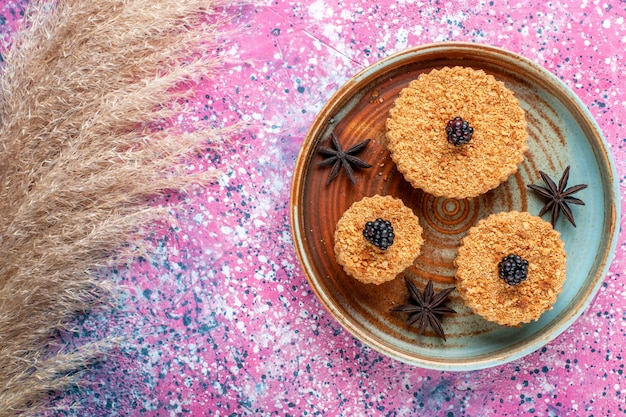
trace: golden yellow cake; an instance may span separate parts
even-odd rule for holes
[[[421,75],[401,91],[390,112],[387,122],[388,148],[398,170],[411,185],[435,196],[460,199],[478,196],[498,186],[517,170],[527,148],[527,124],[524,111],[513,93],[504,84],[482,70],[463,67],[445,67]],[[458,117],[467,122],[473,130],[470,141],[459,145],[449,142],[446,128],[449,122]]]
[[[462,240],[455,260],[457,288],[466,305],[479,315],[490,321],[507,326],[515,326],[535,320],[552,307],[562,289],[566,273],[566,255],[560,233],[554,230],[549,222],[525,212],[511,211],[491,215],[474,225]],[[520,282],[512,284],[500,276],[500,263],[510,255],[516,255],[527,261],[527,277]]]
[[[374,195],[353,203],[343,214],[337,224],[334,236],[334,250],[337,262],[342,266],[345,272],[363,283],[379,284],[393,279],[411,265],[418,256],[423,243],[422,230],[418,219],[410,208],[406,207],[401,200],[388,196]],[[365,237],[364,232],[367,222],[374,222],[378,219],[389,222],[393,229],[393,242],[387,249],[382,249]]]

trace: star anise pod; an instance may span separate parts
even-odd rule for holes
[[[410,298],[409,303],[396,307],[392,308],[391,311],[409,313],[406,323],[409,325],[419,321],[418,330],[418,335],[422,335],[428,324],[435,332],[435,333],[445,341],[445,335],[438,315],[456,313],[456,311],[448,307],[441,305],[446,301],[448,296],[456,287],[447,288],[435,295],[433,288],[433,282],[429,281],[424,290],[423,296],[416,285],[408,279],[405,279],[406,286],[409,292]]]
[[[559,181],[558,187],[555,183],[546,173],[539,171],[540,174],[547,187],[543,187],[531,184],[527,186],[548,200],[538,215],[541,216],[551,209],[551,223],[554,228],[558,218],[561,211],[575,228],[576,226],[572,212],[568,205],[569,204],[586,205],[583,201],[571,195],[587,187],[587,184],[583,184],[577,185],[567,188],[567,183],[569,176],[569,171],[570,167],[568,165]]]
[[[353,165],[359,168],[369,168],[373,166],[354,155],[363,151],[370,141],[370,139],[365,140],[355,145],[344,151],[336,135],[331,132],[331,139],[334,149],[322,146],[319,147],[318,152],[328,157],[317,164],[323,166],[333,165],[326,182],[326,186],[337,177],[340,168],[342,167],[352,184],[356,183],[354,172]]]

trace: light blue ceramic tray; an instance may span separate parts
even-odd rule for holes
[[[587,108],[571,90],[552,74],[529,60],[510,52],[489,46],[464,43],[439,43],[409,49],[385,59],[362,71],[340,88],[318,115],[305,140],[296,164],[291,197],[292,230],[297,251],[304,271],[313,289],[328,311],[353,335],[378,351],[395,359],[422,367],[445,370],[469,370],[499,365],[534,351],[556,337],[575,321],[589,304],[598,290],[609,267],[617,241],[620,210],[618,181],[611,155],[600,130]],[[401,199],[415,211],[424,227],[425,243],[418,261],[403,274],[423,286],[431,279],[438,290],[455,284],[453,261],[459,240],[477,220],[498,211],[523,210],[537,215],[544,202],[525,186],[530,183],[542,184],[538,171],[543,170],[556,180],[567,165],[571,166],[569,185],[585,183],[590,186],[576,195],[586,202],[585,206],[572,206],[578,227],[573,227],[561,216],[556,226],[563,238],[568,256],[566,283],[553,309],[543,314],[539,321],[516,328],[507,328],[490,323],[473,314],[463,303],[458,294],[452,293],[450,305],[460,313],[443,321],[448,341],[444,342],[431,333],[417,337],[415,327],[407,327],[402,316],[389,312],[389,307],[406,302],[407,295],[403,280],[398,278],[380,286],[362,284],[347,276],[335,261],[333,253],[333,234],[337,220],[353,202],[375,194],[389,194]],[[503,82],[515,93],[527,115],[529,135],[529,150],[518,172],[498,188],[474,199],[457,201],[437,198],[410,187],[396,170],[385,147],[385,123],[389,109],[400,90],[421,73],[440,67],[462,65],[484,70]],[[327,172],[316,165],[321,157],[316,151],[320,144],[326,145],[330,132],[335,132],[347,146],[369,137],[372,141],[362,156],[376,167],[357,172],[357,185],[352,185],[344,176],[325,186]]]

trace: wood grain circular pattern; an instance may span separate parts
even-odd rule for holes
[[[317,296],[330,313],[353,335],[380,352],[404,362],[433,369],[458,370],[478,369],[503,363],[532,352],[558,335],[580,315],[601,284],[617,241],[616,220],[619,216],[618,191],[615,168],[599,129],[586,108],[572,92],[550,73],[518,55],[490,46],[461,43],[441,43],[426,45],[401,52],[366,68],[342,86],[320,112],[307,134],[295,167],[291,196],[291,224],[295,246],[305,274]],[[526,113],[528,124],[528,151],[518,171],[499,187],[473,199],[457,200],[435,197],[412,187],[396,169],[386,148],[385,125],[389,110],[400,90],[421,73],[445,66],[457,65],[483,69],[512,90]],[[589,188],[580,193],[587,206],[574,208],[578,226],[574,228],[560,219],[556,226],[565,242],[568,259],[566,287],[554,307],[537,321],[517,329],[504,328],[488,322],[473,314],[462,302],[456,291],[451,294],[449,305],[459,313],[442,319],[448,341],[444,342],[431,332],[418,337],[415,329],[404,324],[405,316],[390,312],[390,308],[406,302],[408,297],[403,278],[412,279],[421,289],[432,279],[437,291],[454,285],[454,261],[459,241],[476,222],[492,213],[515,210],[537,214],[544,202],[535,195],[527,192],[527,183],[541,183],[539,169],[557,178],[567,165],[571,165],[570,183],[589,183]],[[395,279],[381,285],[363,284],[345,274],[334,258],[333,235],[338,219],[353,202],[374,194],[389,195],[401,199],[417,216],[423,228],[424,245],[415,263]],[[356,170],[356,185],[351,184],[343,173],[329,184],[325,184],[330,168],[316,165],[324,158],[317,152],[318,146],[328,146],[331,131],[337,135],[344,149],[370,137],[371,143],[358,157],[372,164],[373,168]]]

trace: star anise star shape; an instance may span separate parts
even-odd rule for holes
[[[405,279],[406,286],[409,292],[410,298],[409,303],[393,308],[390,310],[396,312],[410,313],[405,323],[409,325],[419,321],[418,330],[417,335],[422,335],[428,325],[435,331],[435,333],[445,341],[446,339],[441,322],[438,316],[444,314],[452,314],[457,312],[451,308],[443,306],[448,296],[456,287],[447,288],[435,295],[433,288],[433,282],[429,281],[424,290],[424,294],[422,294],[414,283],[407,279]]]
[[[570,167],[568,165],[559,181],[558,187],[555,183],[546,173],[539,171],[540,174],[547,187],[544,187],[532,184],[527,186],[531,189],[547,199],[547,201],[539,213],[539,217],[551,210],[551,223],[554,228],[561,211],[575,228],[576,226],[573,214],[568,204],[585,205],[584,201],[571,196],[575,193],[587,187],[587,184],[583,184],[577,185],[567,188]]]
[[[355,145],[344,151],[336,135],[331,132],[331,141],[334,149],[323,146],[319,147],[318,152],[326,156],[327,158],[317,164],[320,166],[326,166],[333,165],[326,181],[326,186],[337,176],[341,167],[353,185],[356,183],[353,166],[360,168],[369,168],[373,166],[354,155],[363,151],[370,141],[370,139],[365,140]]]

